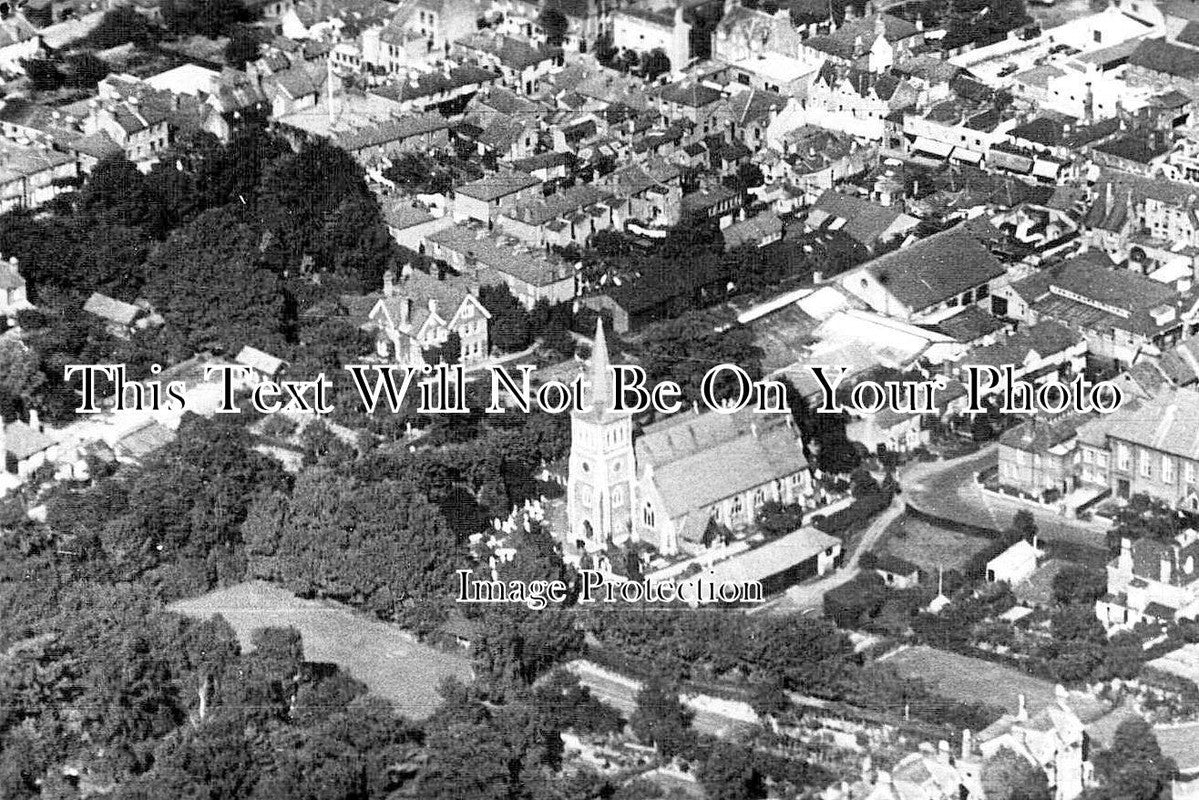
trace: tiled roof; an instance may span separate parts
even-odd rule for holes
[[[377,125],[347,133],[338,133],[334,138],[338,145],[349,152],[353,152],[369,147],[391,143],[449,128],[449,123],[445,118],[435,114],[423,114],[425,115],[406,116]]]
[[[235,358],[236,363],[248,367],[264,374],[273,376],[280,372],[286,363],[281,359],[271,355],[259,349],[247,345],[240,350]]]
[[[695,108],[702,108],[717,102],[723,97],[721,92],[696,81],[685,81],[666,85],[658,92],[659,96],[664,102]]]
[[[978,306],[972,305],[963,308],[960,312],[938,322],[933,328],[938,331],[952,337],[956,340],[963,343],[969,343],[1003,329],[1004,323]]]
[[[529,175],[517,172],[506,172],[494,174],[461,186],[455,189],[456,194],[488,202],[537,186],[542,182]]]
[[[1176,41],[1183,44],[1199,47],[1199,21],[1191,21],[1186,24],[1176,37]]]
[[[1068,416],[1050,420],[1044,420],[1035,417],[1005,432],[1000,438],[1000,443],[1005,446],[1027,452],[1042,453],[1075,437],[1079,426],[1086,420],[1082,416]]]
[[[408,331],[418,331],[433,310],[430,306],[431,300],[439,317],[449,322],[469,296],[474,296],[476,285],[472,277],[449,272],[435,276],[420,270],[408,269],[395,283],[392,294],[379,297],[392,322],[397,326],[401,325],[403,303],[409,302],[411,310]],[[491,316],[483,309],[484,316]]]
[[[1191,388],[1167,388],[1151,399],[1134,402],[1127,402],[1116,411],[1091,421],[1079,429],[1080,438],[1086,433],[1086,440],[1101,445],[1107,435],[1138,445],[1190,459],[1199,459],[1199,392]]]
[[[20,420],[3,426],[4,443],[7,452],[17,459],[22,461],[53,446],[56,442],[49,437]]]
[[[822,193],[809,213],[809,220],[813,227],[819,227],[836,219],[843,220],[839,229],[855,240],[868,247],[873,247],[892,225],[905,218],[906,228],[914,228],[919,221],[903,213],[901,208],[883,206],[867,199],[829,189]]]
[[[15,261],[7,260],[0,260],[0,290],[9,291],[21,288],[27,284],[19,272],[18,267]]]
[[[917,242],[906,248],[887,254],[861,267],[902,303],[915,311],[937,305],[981,284],[1003,275],[1005,270],[988,249],[965,231],[955,227]]]
[[[677,518],[707,507],[721,500],[807,469],[801,440],[788,415],[760,415],[748,410],[729,415],[710,413],[696,415],[687,411],[646,427],[635,444],[638,469],[652,468],[651,479],[661,495],[670,518]]]
[[[714,564],[710,569],[695,576],[717,583],[732,583],[757,580],[762,581],[811,559],[842,542],[838,539],[809,526],[787,534],[767,543]]]
[[[1199,382],[1199,337],[1191,337],[1184,340],[1161,356],[1160,363],[1160,368],[1163,374],[1176,386],[1188,386]]]
[[[1199,51],[1168,42],[1162,39],[1149,39],[1141,42],[1129,59],[1130,64],[1148,70],[1182,78],[1192,78],[1199,77]]]
[[[93,293],[86,302],[83,308],[84,311],[118,324],[127,326],[132,324],[137,317],[142,313],[142,309],[136,305],[117,300],[99,293]]]
[[[610,195],[590,185],[582,184],[555,193],[546,197],[528,201],[515,208],[508,211],[504,216],[533,225],[543,225],[557,218],[609,199]]]
[[[998,366],[1010,364],[1017,365],[1023,364],[1030,355],[1035,353],[1043,359],[1070,349],[1080,341],[1080,336],[1063,325],[1052,321],[1043,321],[1019,331],[1001,341],[975,350],[970,354],[969,361],[974,364]]]
[[[747,244],[757,244],[765,240],[781,236],[783,229],[783,223],[777,215],[771,212],[764,212],[755,216],[728,226],[722,232],[726,247],[736,247]]]
[[[427,240],[447,249],[473,258],[483,268],[514,277],[532,286],[547,286],[573,277],[573,272],[565,262],[546,253],[544,249],[499,236],[465,227],[452,227],[430,235]]]

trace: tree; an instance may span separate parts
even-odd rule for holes
[[[111,72],[111,68],[107,62],[90,52],[83,51],[68,55],[65,60],[66,72],[65,83],[69,88],[92,89]]]
[[[552,47],[560,47],[569,28],[569,20],[563,12],[553,5],[546,5],[539,16],[538,22],[546,36],[547,44]]]
[[[105,12],[98,25],[77,43],[101,51],[129,43],[141,46],[149,45],[158,39],[160,35],[159,29],[152,25],[146,15],[139,13],[131,6],[122,6]]]
[[[1186,529],[1187,523],[1179,513],[1161,501],[1143,493],[1138,493],[1129,498],[1128,502],[1118,509],[1114,525],[1107,535],[1109,550],[1119,552],[1121,539],[1127,538],[1132,540],[1147,538],[1163,542],[1171,541]]]
[[[286,510],[263,508],[264,515],[255,517],[255,572],[261,576],[280,580],[298,593],[348,601],[384,618],[409,624],[424,633],[435,627],[444,615],[448,588],[454,585],[454,572],[465,556],[437,508],[408,481],[386,480],[367,482],[336,474],[320,465],[301,472]]]
[[[480,633],[472,644],[473,659],[480,682],[494,697],[503,697],[514,689],[531,686],[538,677],[578,653],[582,644],[582,634],[574,627],[572,614],[556,605],[535,611],[519,606],[504,606],[486,610],[480,619]]]
[[[279,279],[261,265],[260,236],[227,209],[206,211],[172,234],[146,265],[147,277],[144,293],[170,325],[181,333],[194,350],[234,353],[243,345],[250,344],[268,351],[280,348],[283,343],[285,297]]]
[[[51,59],[38,57],[29,59],[22,59],[21,64],[35,91],[53,91],[62,87],[65,80],[64,76],[56,62]]]
[[[694,745],[695,733],[691,726],[695,714],[681,704],[677,687],[656,676],[646,681],[636,697],[637,707],[630,720],[630,726],[636,736],[643,742],[655,746],[663,756],[670,757],[686,753]]]
[[[261,45],[259,35],[253,27],[238,25],[233,30],[229,40],[224,49],[223,53],[226,64],[235,69],[244,69],[247,62],[258,60]]]
[[[1032,763],[1009,748],[1003,748],[983,764],[981,779],[985,796],[990,800],[1049,800],[1052,796],[1045,773],[1037,764]]]
[[[480,286],[479,300],[492,316],[489,322],[489,337],[492,345],[502,352],[511,353],[518,352],[528,347],[532,340],[528,313],[505,283]]]
[[[0,418],[5,418],[5,412],[31,403],[38,389],[45,381],[45,377],[39,370],[39,360],[37,354],[28,348],[19,338],[10,336],[0,338]],[[11,413],[6,416],[11,419]]]
[[[1053,578],[1052,588],[1055,601],[1061,605],[1078,604],[1090,607],[1107,592],[1107,580],[1103,572],[1078,564],[1069,563],[1063,566]]]
[[[1104,796],[1113,800],[1156,800],[1170,787],[1170,781],[1178,774],[1174,761],[1164,755],[1149,723],[1141,717],[1132,717],[1120,723],[1108,748],[1094,756],[1095,773]]]
[[[766,678],[754,684],[750,702],[754,711],[761,716],[777,717],[791,709],[792,703],[785,690],[783,680],[778,675],[771,675]]]
[[[661,48],[656,48],[642,55],[640,66],[642,76],[648,81],[652,81],[661,75],[669,72],[673,68],[669,58]]]
[[[754,800],[767,797],[765,782],[753,763],[753,753],[749,749],[724,742],[717,742],[699,768],[696,777],[704,788],[706,796],[712,800]]]
[[[140,230],[151,237],[160,238],[165,232],[165,215],[161,199],[155,195],[145,175],[122,154],[102,159],[95,167],[78,195],[76,211],[80,221],[99,226],[118,226]]]
[[[1037,534],[1038,530],[1034,517],[1028,510],[1022,509],[1014,513],[1011,529],[1013,533],[1023,540],[1031,543]]]
[[[216,38],[229,34],[237,24],[253,22],[254,16],[249,7],[238,0],[165,0],[161,6],[162,18],[168,29],[175,34],[182,36],[200,35],[209,38]]]
[[[752,332],[744,326],[725,327],[710,312],[694,312],[645,329],[636,349],[651,383],[671,379],[680,385],[685,401],[702,402],[700,387],[707,372],[717,365],[731,363],[742,367],[754,381],[760,379],[762,351],[755,343]],[[736,381],[730,373],[726,372],[714,381],[714,394],[717,401],[734,398],[737,388]]]
[[[297,153],[286,153],[274,159],[263,171],[258,194],[258,208],[262,224],[270,234],[268,257],[279,273],[295,274],[307,256],[315,261],[316,271],[338,272],[356,278],[365,286],[378,286],[394,252],[376,198],[367,186],[363,169],[346,151],[322,139],[305,145]]]
[[[460,363],[462,345],[460,335],[455,331],[450,331],[445,341],[423,351],[423,356],[426,363],[433,365],[441,363],[451,365]]]

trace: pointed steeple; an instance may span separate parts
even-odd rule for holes
[[[591,359],[590,371],[591,401],[593,410],[602,413],[609,411],[612,407],[612,392],[609,355],[604,330],[602,316],[597,321],[597,325]]]

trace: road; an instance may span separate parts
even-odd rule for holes
[[[916,466],[925,467],[901,473],[899,477],[907,501],[920,510],[959,522],[1001,530],[1009,526],[1015,513],[1020,510],[1028,510],[1036,521],[1039,535],[1046,540],[1100,548],[1104,547],[1105,526],[1100,523],[1081,521],[1032,504],[999,497],[985,491],[973,480],[976,473],[996,463],[998,444],[992,443],[975,454],[950,461],[924,463]]]
[[[820,610],[824,593],[853,581],[861,571],[857,565],[862,554],[871,550],[879,543],[889,526],[903,514],[906,502],[923,511],[967,524],[1002,530],[1008,526],[1017,510],[1028,510],[1034,517],[1041,537],[1047,540],[1103,548],[1106,527],[1098,523],[1090,523],[1066,517],[1034,505],[997,497],[983,490],[973,479],[976,473],[996,463],[998,444],[992,443],[975,453],[946,461],[918,461],[901,467],[897,477],[904,492],[887,509],[869,525],[837,571],[823,578],[793,587],[784,595],[752,609],[750,613],[783,614],[808,614]]]

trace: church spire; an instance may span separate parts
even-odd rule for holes
[[[593,410],[602,413],[610,411],[612,407],[612,392],[609,355],[605,337],[602,316],[597,321],[596,333],[591,357],[590,380]]]

